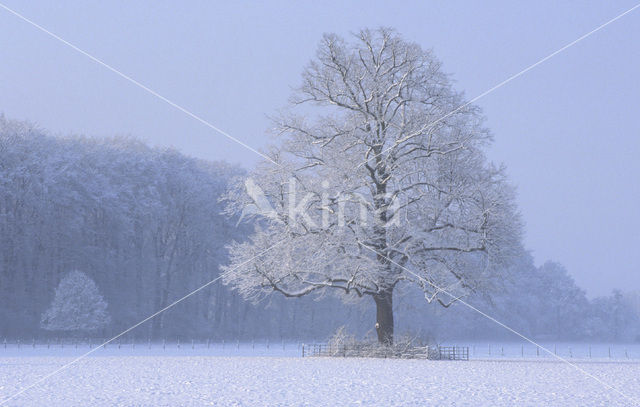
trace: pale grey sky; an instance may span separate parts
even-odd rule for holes
[[[455,80],[457,88],[472,98],[633,6],[635,1],[509,2],[262,2],[142,2],[30,1],[0,0],[1,2],[257,149],[266,145],[267,116],[285,104],[291,87],[298,84],[301,70],[311,57],[323,32],[345,35],[362,27],[392,26],[407,38],[435,51]],[[640,8],[479,101],[496,139],[489,156],[507,165],[511,181],[518,186],[518,201],[526,223],[526,244],[539,264],[550,258],[562,262],[590,296],[605,294],[615,287],[640,290],[640,119]],[[158,145],[170,145],[204,159],[223,159],[250,167],[260,158],[48,36],[0,8],[0,110],[9,118],[31,120],[55,133],[75,132],[98,136],[130,134]]]

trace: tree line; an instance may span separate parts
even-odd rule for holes
[[[30,123],[11,121],[1,117],[0,122],[0,336],[16,337],[48,334],[41,327],[42,317],[53,301],[56,287],[69,272],[78,271],[90,277],[108,304],[111,325],[93,334],[102,335],[122,331],[205,283],[219,276],[219,268],[226,260],[226,245],[233,240],[242,240],[247,228],[224,214],[219,200],[231,179],[243,174],[243,169],[221,162],[208,162],[188,157],[173,149],[152,148],[139,141],[128,138],[95,139],[77,136],[54,137]],[[326,323],[318,322],[327,317],[308,310],[314,301],[307,301],[306,307],[285,306],[278,299],[256,306],[243,300],[223,285],[217,284],[155,318],[136,332],[142,337],[174,337],[178,335],[244,338],[268,336],[314,336]],[[299,331],[292,331],[291,324],[299,325]],[[50,334],[65,335],[64,330]]]
[[[106,303],[109,324],[90,334],[106,336],[118,333],[221,274],[221,266],[228,264],[227,245],[247,239],[254,227],[224,213],[222,198],[232,181],[245,175],[244,169],[221,162],[208,162],[186,156],[173,149],[153,148],[131,138],[96,139],[78,136],[56,137],[30,123],[8,120],[1,116],[0,121],[0,337],[23,337],[73,334],[63,330],[45,331],[42,317],[51,307],[59,283],[74,270],[87,274]],[[324,339],[342,324],[360,336],[375,335],[373,303],[339,293],[319,292],[313,297],[290,299],[277,295],[252,303],[224,284],[214,284],[137,329],[132,335],[145,338],[205,337],[215,339],[287,338],[294,339]],[[466,299],[516,329],[535,337],[582,339],[633,340],[639,333],[637,296],[616,292],[610,296],[589,300],[560,265],[550,262],[536,269],[530,256],[523,249],[518,262],[505,271],[506,279],[492,287],[491,300],[479,294]],[[504,337],[503,330],[457,302],[445,310],[426,303],[423,292],[399,283],[395,303],[397,332],[432,338]]]

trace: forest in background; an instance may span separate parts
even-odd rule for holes
[[[91,335],[106,336],[117,334],[219,275],[221,266],[227,263],[227,244],[245,239],[252,227],[223,215],[224,204],[220,200],[232,180],[245,174],[242,168],[221,162],[209,162],[192,158],[172,149],[153,148],[131,138],[98,139],[76,136],[56,137],[29,123],[8,120],[0,115],[0,336],[8,338],[78,335],[68,331],[46,331],[41,326],[42,316],[51,304],[58,284],[65,275],[77,269],[92,279],[106,303],[111,322]],[[341,294],[329,293],[311,298],[287,299],[277,293],[258,303],[248,302],[230,288],[217,282],[138,328],[132,335],[140,338],[283,339],[325,339],[341,326],[360,336],[372,335],[375,309],[371,299],[339,298]],[[464,300],[529,337],[545,339],[633,341],[640,340],[640,295],[615,291],[609,296],[589,300],[562,265],[550,261],[537,268],[525,248],[508,271],[509,278],[492,288],[491,296],[473,295]],[[395,304],[397,332],[439,341],[455,338],[512,338],[505,330],[459,302],[446,309],[427,303],[421,293],[400,285]]]

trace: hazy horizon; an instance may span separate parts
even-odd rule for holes
[[[312,57],[323,32],[335,32],[344,36],[363,27],[392,26],[407,39],[433,50],[455,81],[455,87],[471,99],[633,6],[633,2],[605,3],[551,3],[482,5],[456,2],[432,4],[413,3],[402,6],[374,2],[364,10],[353,4],[302,2],[284,9],[262,4],[249,5],[196,3],[188,8],[173,7],[170,3],[55,4],[8,1],[4,4],[258,150],[267,145],[268,116],[286,103],[291,87],[298,86],[302,69]],[[640,254],[636,249],[640,240],[640,188],[634,180],[640,172],[640,124],[634,114],[638,107],[640,54],[636,53],[640,13],[636,10],[478,101],[496,140],[488,153],[494,161],[506,163],[510,181],[518,187],[518,204],[526,224],[525,246],[532,252],[538,265],[552,259],[563,264],[590,296],[608,294],[614,287],[627,291],[640,289]],[[188,154],[210,160],[224,160],[251,168],[260,157],[156,98],[0,8],[0,50],[6,62],[0,65],[0,110],[8,119],[31,120],[54,134],[78,133],[93,136],[133,135],[154,145],[173,146]]]

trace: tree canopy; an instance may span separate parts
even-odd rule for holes
[[[266,161],[250,174],[251,184],[242,184],[229,195],[229,212],[241,212],[250,206],[259,208],[251,213],[262,219],[248,241],[231,245],[231,265],[225,279],[247,297],[275,291],[293,297],[335,288],[346,294],[372,295],[377,307],[376,326],[380,342],[393,341],[392,292],[399,282],[420,287],[426,299],[447,306],[454,300],[476,290],[485,290],[504,268],[519,244],[521,224],[515,207],[513,188],[508,185],[502,168],[488,162],[483,152],[492,139],[478,107],[466,103],[461,93],[454,91],[433,52],[407,41],[391,29],[361,30],[350,42],[330,33],[323,36],[315,57],[302,73],[302,85],[294,92],[290,105],[275,122],[277,141],[270,153],[279,166]],[[285,243],[254,260],[250,259],[276,242]]]
[[[42,315],[41,325],[45,330],[60,331],[75,331],[94,332],[108,325],[111,320],[107,310],[107,304],[92,279],[80,271],[70,271],[60,282],[56,289],[54,298],[50,306]]]

